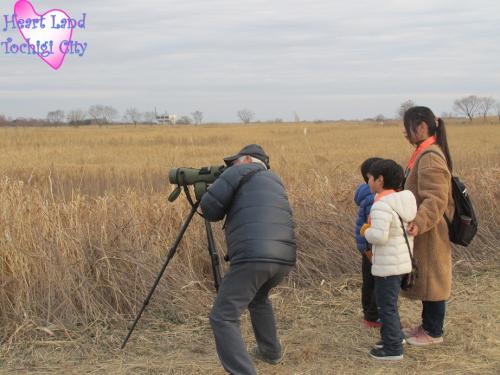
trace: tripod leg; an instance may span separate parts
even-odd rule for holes
[[[209,254],[211,261],[214,280],[214,285],[217,292],[220,285],[221,279],[220,264],[220,260],[216,248],[212,230],[210,223],[206,219],[205,222],[208,244],[208,248]]]
[[[188,216],[182,226],[178,234],[176,239],[171,247],[169,251],[166,259],[162,267],[160,272],[157,276],[155,281],[145,300],[130,329],[127,335],[122,344],[121,349],[123,349],[127,343],[135,327],[142,315],[142,314],[149,303],[152,296],[156,288],[164,273],[167,266],[174,255],[180,242],[196,211],[199,203],[196,203],[192,208]]]

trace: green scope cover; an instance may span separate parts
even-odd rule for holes
[[[193,168],[172,168],[169,173],[169,180],[171,184],[180,185],[180,186],[189,185],[193,185],[197,183],[202,182],[209,184],[213,183],[224,171],[227,167],[223,165],[215,166],[204,167],[199,169]]]

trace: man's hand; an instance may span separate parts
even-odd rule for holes
[[[204,195],[208,188],[208,185],[204,182],[198,182],[200,183],[195,183],[194,186],[195,196],[198,201],[200,201],[203,195]]]
[[[371,225],[367,223],[363,224],[363,225],[360,230],[360,235],[364,237],[365,235],[365,231],[369,228],[370,228]]]
[[[419,229],[417,225],[413,222],[410,222],[407,228],[407,232],[409,235],[414,237],[418,235],[419,231]]]
[[[373,255],[372,250],[366,250],[364,254],[368,259],[370,263],[372,263],[372,259]]]

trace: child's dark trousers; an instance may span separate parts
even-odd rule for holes
[[[374,290],[375,286],[375,282],[374,277],[371,272],[371,268],[372,264],[364,253],[362,256],[362,291],[361,295],[364,319],[370,322],[374,322],[378,321],[379,317],[376,302]]]
[[[381,332],[381,336],[383,343],[383,350],[389,355],[401,355],[403,352],[402,342],[403,338],[403,334],[401,329],[400,318],[398,310],[398,299],[401,287],[402,275],[394,275],[396,276],[379,277],[375,276],[375,294],[380,318],[382,323]]]

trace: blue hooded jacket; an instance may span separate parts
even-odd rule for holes
[[[358,208],[358,214],[356,220],[355,233],[357,249],[358,249],[362,255],[369,247],[368,243],[364,237],[360,235],[360,230],[363,224],[367,223],[368,217],[370,213],[371,208],[374,202],[375,195],[371,192],[368,184],[365,183],[358,186],[356,190],[354,200]]]

